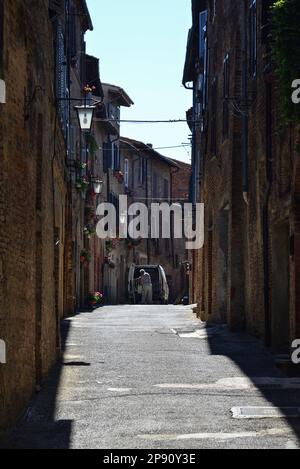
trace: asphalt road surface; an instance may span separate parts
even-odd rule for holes
[[[300,380],[286,378],[274,367],[274,357],[254,339],[246,335],[230,334],[224,326],[209,327],[197,320],[189,307],[159,306],[114,306],[102,308],[92,313],[84,313],[63,322],[64,357],[30,407],[17,427],[2,443],[2,447],[19,448],[177,449],[226,448],[272,448],[295,449],[300,448],[300,412],[297,418],[300,402]],[[242,416],[247,418],[232,418]]]

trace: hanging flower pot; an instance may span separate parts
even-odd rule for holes
[[[80,190],[85,191],[88,189],[89,185],[89,181],[87,177],[84,177],[80,179],[76,182],[76,188]]]
[[[89,239],[96,234],[96,230],[95,226],[88,224],[90,225],[85,226],[84,228],[84,232],[85,236]]]
[[[92,93],[96,91],[96,87],[93,85],[86,84],[83,88],[83,92],[84,94],[88,94]]]
[[[124,173],[121,171],[119,170],[114,172],[114,176],[121,185],[124,181]]]
[[[75,166],[76,164],[76,169],[79,171],[83,171],[87,168],[88,164],[87,163],[83,163],[79,161],[76,161]]]

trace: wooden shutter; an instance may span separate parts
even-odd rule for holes
[[[120,158],[119,147],[116,145],[114,145],[114,150],[113,148],[114,154],[114,160],[113,169],[115,170],[119,170],[120,168]]]
[[[67,87],[67,63],[65,51],[65,40],[63,28],[61,19],[58,19],[56,23],[56,87],[56,95],[58,102],[58,109],[64,133],[65,137],[67,136],[67,131],[69,118],[68,113],[69,106],[68,99],[69,95]]]
[[[106,174],[111,167],[112,165],[112,147],[111,143],[104,143],[103,146],[103,169]]]
[[[76,20],[75,11],[74,7],[71,7],[70,11],[69,20],[69,41],[70,55],[72,59],[76,57],[77,55],[77,41]]]

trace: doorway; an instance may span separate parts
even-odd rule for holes
[[[272,280],[271,303],[272,318],[271,325],[272,347],[276,351],[284,353],[289,351],[290,343],[290,275],[289,252],[290,254],[290,235],[288,223],[276,226],[272,235]]]
[[[220,211],[219,234],[219,239],[218,262],[218,301],[220,318],[222,322],[227,322],[228,312],[228,263],[229,241],[229,211],[224,209]]]

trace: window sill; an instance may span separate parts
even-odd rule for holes
[[[0,79],[0,104],[5,104],[6,102],[6,86],[4,81]]]

